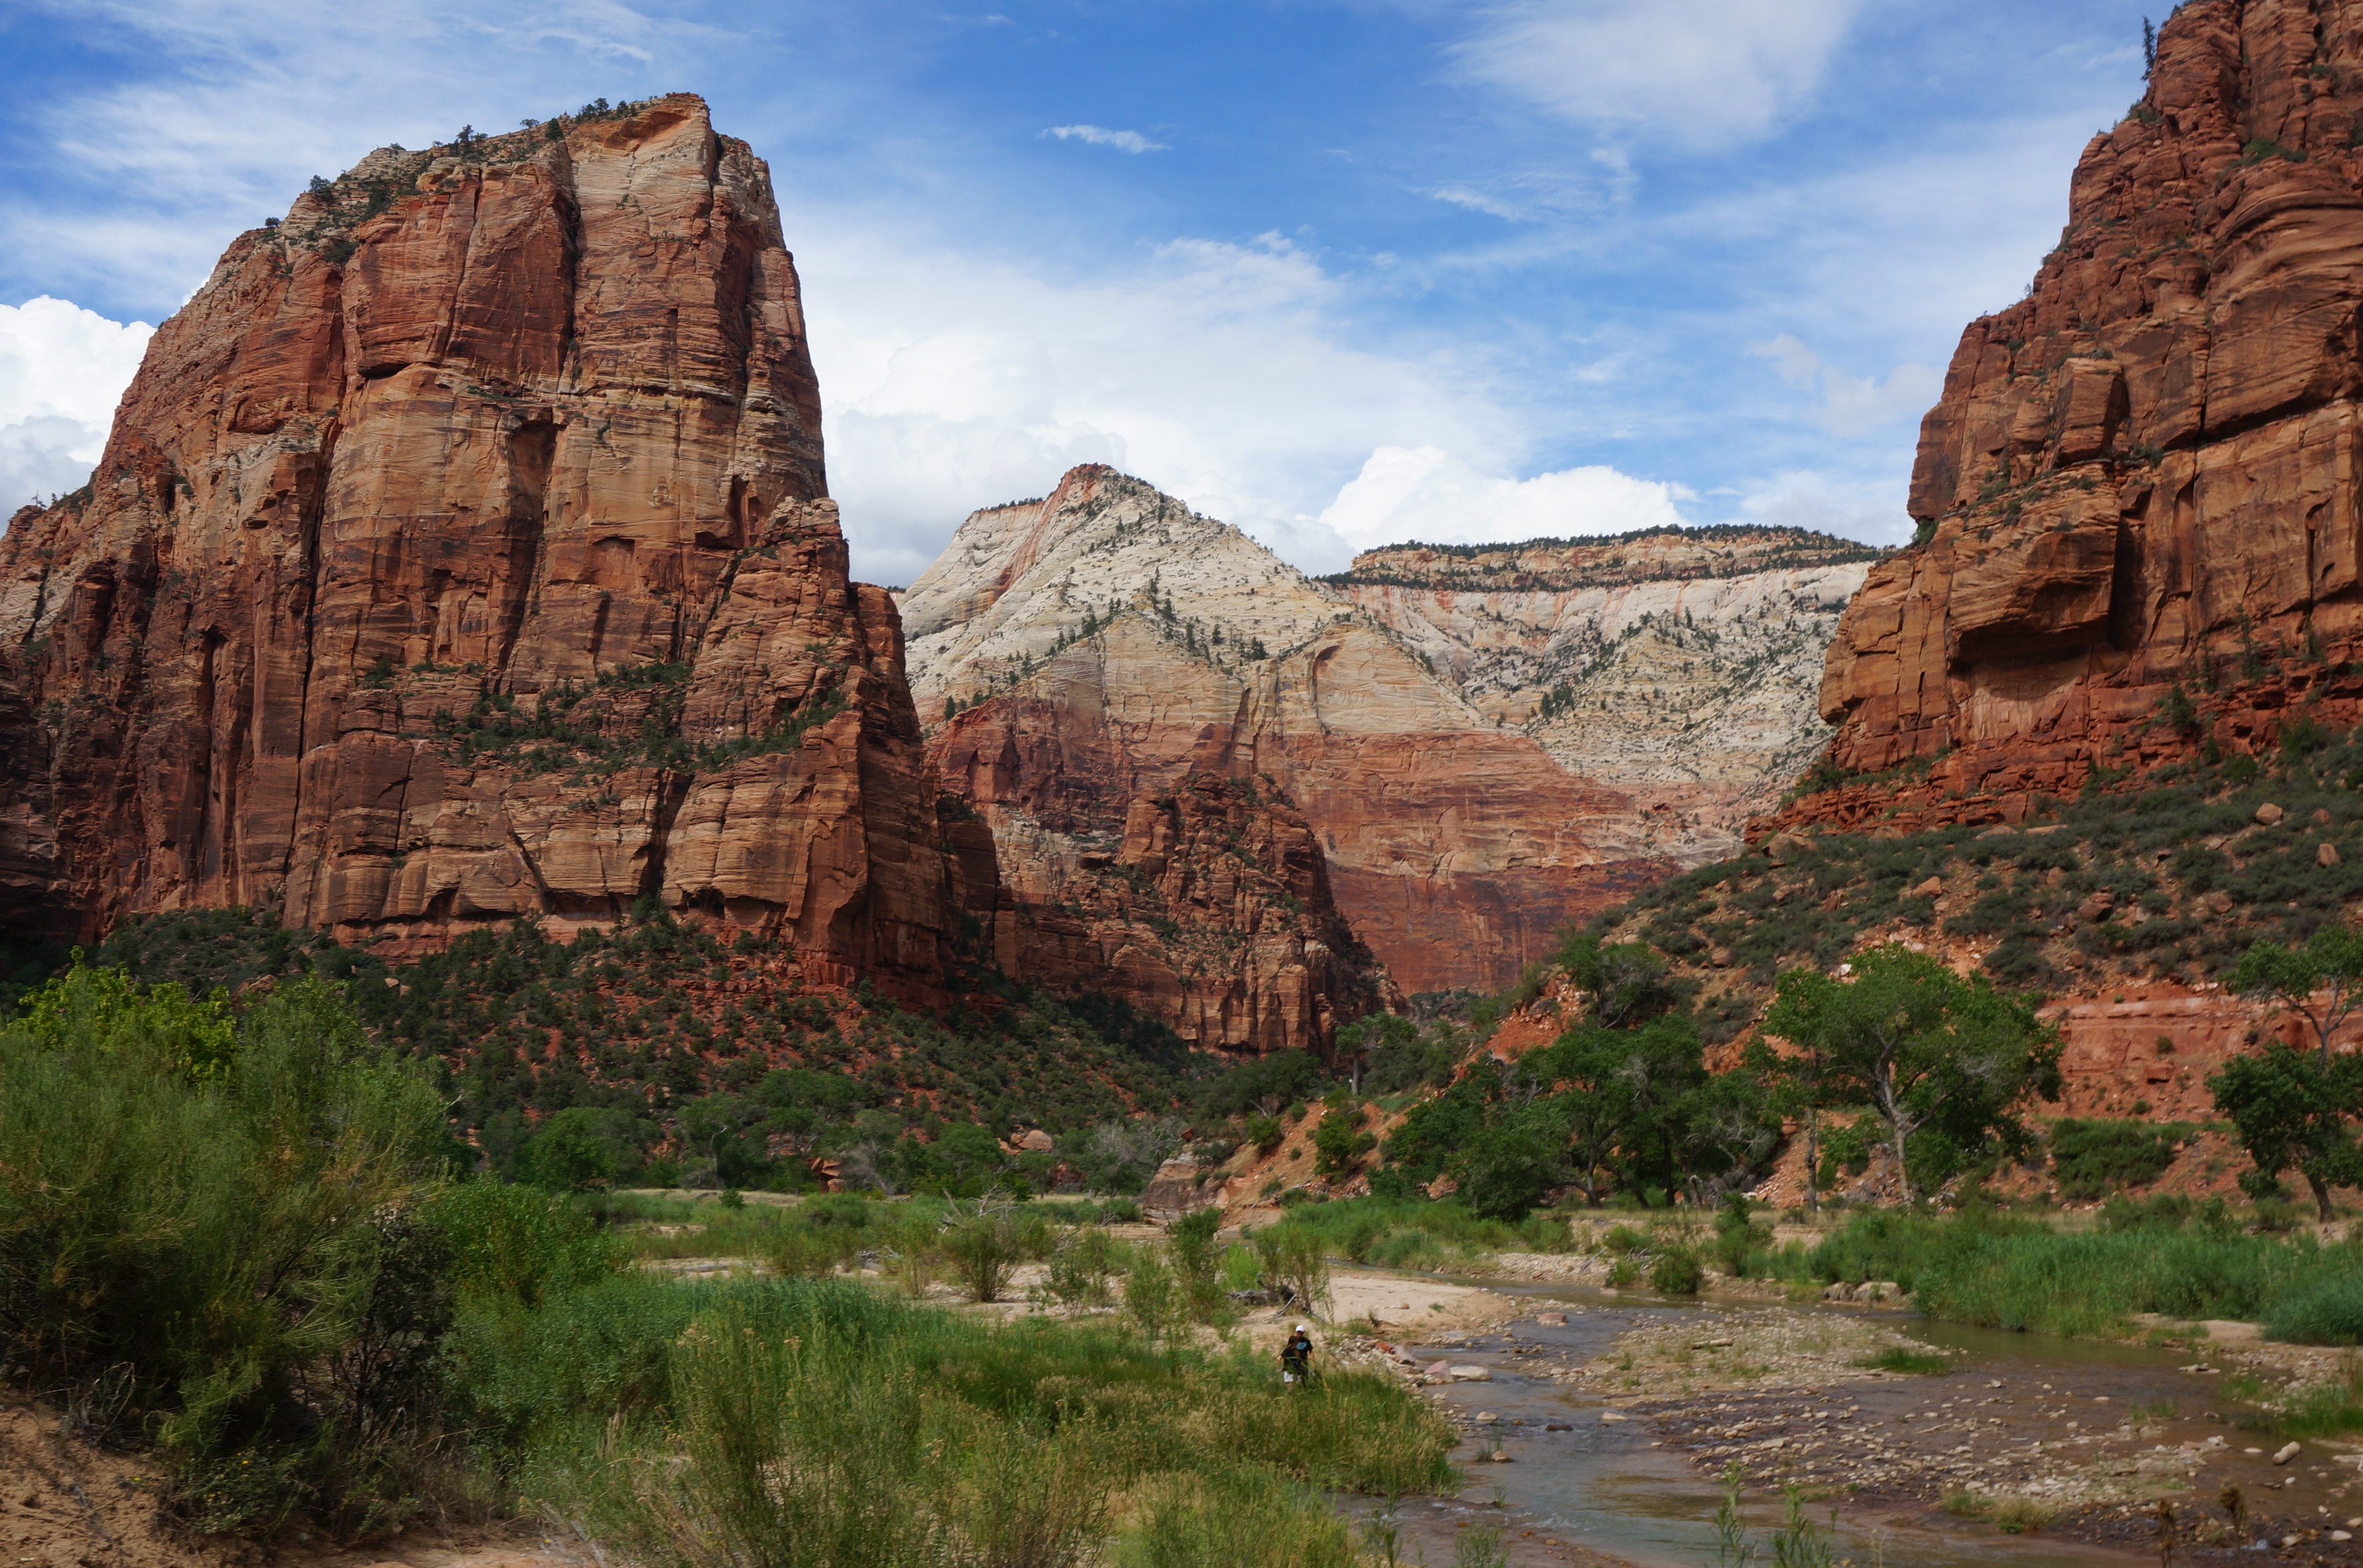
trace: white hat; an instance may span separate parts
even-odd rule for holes
[[[1307,1324],[1300,1322],[1295,1325],[1294,1331],[1301,1332],[1305,1332],[1309,1331]]]

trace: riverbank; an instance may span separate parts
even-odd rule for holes
[[[1595,1551],[1647,1558],[1673,1540],[1690,1551],[1704,1544],[1699,1525],[1603,1510],[1646,1475],[1685,1493],[1703,1522],[1715,1480],[1734,1466],[1758,1500],[1794,1486],[1852,1538],[1889,1540],[1889,1562],[1935,1562],[2069,1546],[2157,1555],[2158,1501],[2173,1506],[2180,1558],[2226,1561],[2262,1540],[2280,1562],[2356,1562],[2363,1519],[2363,1443],[2349,1438],[2281,1438],[2261,1400],[2343,1375],[2340,1353],[2254,1341],[2169,1349],[1979,1331],[1825,1308],[1566,1299],[1528,1299],[1528,1314],[1497,1332],[1446,1336],[1396,1347],[1403,1374],[1442,1359],[1482,1377],[1423,1379],[1463,1440],[1455,1456],[1480,1487],[1501,1485],[1521,1524]]]

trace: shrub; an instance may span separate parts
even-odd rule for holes
[[[1322,1234],[1309,1224],[1285,1223],[1262,1230],[1252,1237],[1259,1267],[1260,1286],[1281,1304],[1311,1313],[1318,1312],[1330,1297],[1329,1270]]]
[[[389,1528],[422,1505],[431,1348],[450,1311],[448,1239],[420,1211],[449,1163],[438,1098],[418,1072],[369,1043],[337,988],[315,981],[286,985],[245,1014],[232,1042],[175,987],[143,994],[106,970],[80,970],[47,1000],[76,1027],[50,1031],[39,1002],[31,1024],[0,1036],[0,1356],[71,1398],[104,1368],[127,1419],[153,1424],[172,1507],[203,1530],[267,1530],[298,1508],[316,1510],[343,1536]],[[381,1342],[383,1378],[340,1377],[336,1353],[363,1340]]]
[[[945,1230],[939,1245],[951,1268],[974,1302],[989,1303],[1000,1300],[1015,1271],[1027,1252],[1027,1239],[1020,1221],[1006,1209],[985,1209]]]
[[[1651,1286],[1661,1293],[1678,1295],[1695,1295],[1703,1284],[1703,1267],[1697,1254],[1686,1247],[1670,1247],[1660,1253],[1652,1263],[1649,1276]]]
[[[1361,1128],[1365,1114],[1359,1106],[1327,1110],[1315,1132],[1315,1164],[1316,1172],[1334,1180],[1347,1176],[1358,1167],[1362,1157],[1377,1145],[1376,1136]]]
[[[1070,1306],[1105,1307],[1110,1301],[1109,1279],[1115,1264],[1115,1244],[1104,1228],[1085,1224],[1073,1228],[1052,1253],[1043,1289],[1048,1299]]]
[[[2063,1119],[2053,1125],[2049,1139],[2056,1176],[2064,1197],[2075,1201],[2089,1201],[2118,1187],[2146,1185],[2164,1174],[2173,1162],[2179,1145],[2196,1130],[2185,1123],[2160,1125],[2131,1121]]]
[[[1149,1250],[1137,1254],[1124,1279],[1125,1313],[1150,1348],[1161,1342],[1169,1339],[1184,1320],[1186,1305],[1183,1293],[1165,1260]]]

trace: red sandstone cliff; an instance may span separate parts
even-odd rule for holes
[[[898,613],[883,591],[852,584],[822,466],[819,404],[793,271],[763,162],[711,127],[702,101],[678,94],[611,116],[421,153],[387,149],[232,245],[203,288],[156,336],[88,490],[48,510],[18,513],[0,545],[0,914],[86,935],[139,912],[239,902],[410,951],[517,914],[605,923],[640,899],[793,938],[809,979],[934,979],[950,961],[963,908],[992,910],[992,849],[945,833],[904,676]]]
[[[2023,303],[1969,326],[1923,430],[1910,501],[1925,541],[1875,568],[1832,644],[1822,694],[1838,773],[1914,772],[1808,796],[1781,820],[1854,823],[1903,804],[1908,814],[2018,817],[2035,791],[2074,790],[2097,767],[2118,769],[2204,743],[2247,748],[2268,740],[2294,703],[2342,726],[2363,717],[2363,679],[2342,672],[2363,648],[2363,4],[2356,0],[2195,0],[2163,28],[2149,88],[2126,119],[2086,147],[2072,180],[2070,223]],[[2144,725],[2179,679],[2200,700],[2204,726]]]

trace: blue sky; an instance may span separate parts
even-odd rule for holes
[[[0,1],[0,503],[79,484],[143,335],[197,285],[227,239],[372,148],[511,126],[585,102],[692,89],[770,161],[807,293],[833,482],[863,576],[909,581],[971,507],[1043,491],[1074,461],[1111,461],[1236,523],[1312,570],[1377,542],[1614,531],[1659,521],[1781,520],[1894,543],[1916,428],[1964,322],[2014,300],[2058,231],[2076,155],[2139,94],[2139,5],[1799,0],[1518,0],[1489,6],[1409,0],[1069,0],[721,6],[680,0]]]

